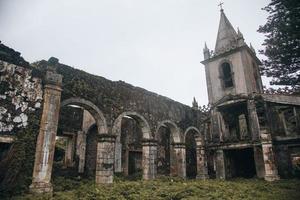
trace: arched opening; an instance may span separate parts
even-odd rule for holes
[[[200,134],[197,128],[193,127],[191,127],[187,129],[185,133],[185,138],[186,156],[186,174],[187,178],[192,179],[196,178],[197,174],[197,148],[196,137],[199,137],[200,135]]]
[[[223,84],[225,88],[233,87],[233,80],[231,67],[229,63],[228,62],[224,62],[223,64],[222,62],[221,68],[222,78]]]
[[[150,139],[151,135],[150,132],[150,128],[148,123],[144,117],[139,114],[135,112],[124,112],[116,119],[113,128],[113,134],[117,135],[116,141],[115,152],[115,160],[114,171],[119,174],[119,173],[126,177],[133,179],[138,179],[142,178],[143,172],[143,148],[142,143],[143,139]]]
[[[84,175],[84,177],[88,176],[95,175],[96,166],[97,144],[97,140],[94,140],[98,133],[107,133],[106,121],[101,111],[91,102],[80,98],[71,98],[62,102],[60,112],[55,148],[53,168],[53,176],[75,177]],[[92,143],[90,138],[94,138],[93,142]],[[87,157],[89,162],[85,162]],[[91,159],[90,155],[93,155]],[[88,143],[91,142],[91,145]]]
[[[159,124],[159,125],[156,132],[156,138],[158,143],[157,152],[157,174],[166,176],[173,175],[175,176],[179,174],[178,173],[176,164],[176,153],[174,150],[173,143],[180,143],[180,139],[179,130],[176,124],[170,121],[164,121]]]

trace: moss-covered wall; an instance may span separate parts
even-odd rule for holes
[[[36,138],[38,133],[43,100],[43,92],[42,79],[35,74],[36,71],[30,67],[17,65],[0,60],[0,137],[11,137],[14,141],[6,154],[0,161],[0,199],[16,194],[28,189],[32,175],[36,142]],[[14,61],[17,63],[26,64],[27,62],[20,58]],[[14,56],[9,57],[13,58]]]
[[[182,130],[192,125],[198,127],[200,126],[201,119],[204,117],[200,111],[194,110],[190,107],[182,104],[163,96],[153,93],[141,88],[133,86],[122,81],[111,81],[99,76],[90,74],[63,64],[56,64],[56,70],[58,73],[63,75],[63,84],[62,101],[72,97],[79,97],[90,101],[96,105],[103,113],[110,129],[113,124],[114,120],[122,113],[126,111],[133,111],[138,113],[145,117],[154,133],[159,122],[165,120],[170,120],[174,122],[182,128]],[[49,63],[43,60],[35,63],[32,65],[44,73]]]
[[[46,68],[50,65],[54,65],[49,61],[40,61],[30,65],[21,57],[19,53],[1,44],[0,51],[0,135],[9,135],[15,138],[14,142],[9,152],[7,157],[0,162],[0,196],[14,194],[26,190],[31,182],[36,143],[41,115],[43,99],[43,80],[46,73]],[[172,100],[168,98],[131,85],[121,81],[116,82],[78,70],[66,65],[56,63],[56,72],[63,75],[62,96],[62,101],[72,97],[78,97],[89,101],[96,105],[103,113],[110,132],[116,118],[125,111],[133,111],[143,116],[149,124],[153,135],[160,121],[170,120],[176,123],[183,131],[190,126],[200,127],[200,122],[203,117],[202,113],[187,106]],[[61,123],[60,128],[64,130],[64,118],[73,121],[78,121],[76,117],[72,120],[67,118],[69,117],[68,109],[63,108],[61,112]],[[79,122],[76,127],[71,127],[77,129],[82,126]]]
[[[32,113],[41,108],[43,95],[42,82],[40,78],[34,77],[32,75],[32,70],[30,69],[19,66],[2,61],[0,61],[0,123],[0,135],[6,134],[13,135],[21,128],[26,128],[28,124],[28,115]]]

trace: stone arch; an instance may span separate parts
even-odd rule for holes
[[[95,120],[97,125],[99,135],[100,134],[107,134],[108,132],[107,123],[105,118],[102,112],[96,105],[89,101],[81,98],[73,97],[65,100],[61,103],[61,107],[69,105],[76,105],[82,107],[86,110],[91,113]]]
[[[157,127],[155,136],[158,143],[157,158],[157,168],[158,174],[163,175],[178,176],[184,178],[185,176],[185,150],[182,141],[181,129],[174,122],[170,120],[164,120],[159,123]],[[161,130],[164,126],[168,132],[164,132],[164,130]]]
[[[186,163],[186,174],[187,178],[189,178],[193,179],[197,177],[197,146],[201,145],[202,141],[200,132],[197,127],[192,126],[190,127],[188,127],[184,133],[184,140],[186,153],[185,157]]]
[[[182,142],[182,140],[180,134],[180,130],[179,128],[173,121],[169,120],[163,120],[165,121],[161,121],[158,125],[156,130],[156,134],[155,135],[156,139],[158,138],[159,130],[162,126],[166,126],[170,129],[171,133],[171,137],[172,137],[174,143],[178,143]]]
[[[121,126],[122,118],[126,116],[128,116],[132,118],[138,122],[141,127],[144,139],[151,139],[151,130],[149,124],[145,118],[140,114],[136,112],[132,111],[128,111],[124,112],[117,117],[113,125],[112,132],[113,134],[117,136],[117,140],[121,133]]]
[[[142,134],[143,139],[152,139],[151,129],[150,128],[149,124],[145,118],[140,114],[134,111],[126,111],[122,113],[115,119],[112,129],[112,134],[116,136],[115,149],[115,156],[114,171],[117,172],[122,172],[122,152],[121,135],[122,119],[127,116],[133,118],[138,123],[140,128],[141,128]]]
[[[196,137],[195,137],[197,145],[202,145],[198,143],[202,143],[204,142],[204,138],[203,133],[202,135],[198,128],[194,127],[195,126],[191,126],[187,128],[184,133],[184,143],[186,142],[186,138],[188,133],[193,130],[194,131],[197,133]]]

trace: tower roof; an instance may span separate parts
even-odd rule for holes
[[[224,9],[221,9],[221,13],[218,32],[215,48],[215,51],[216,53],[222,51],[222,50],[232,46],[232,43],[236,42],[238,38],[238,34],[237,33],[226,16],[223,10]]]

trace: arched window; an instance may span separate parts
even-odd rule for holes
[[[228,62],[224,62],[221,66],[222,79],[224,87],[226,88],[233,87],[233,81],[231,67],[229,63]]]

